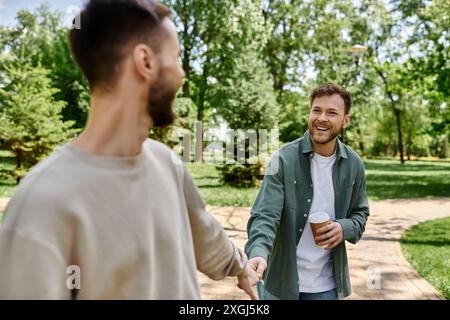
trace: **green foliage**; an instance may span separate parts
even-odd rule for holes
[[[12,173],[18,182],[28,169],[52,151],[55,146],[74,136],[77,130],[71,129],[73,125],[72,121],[63,122],[60,113],[66,102],[54,100],[54,95],[58,90],[51,87],[50,79],[46,70],[42,68],[35,68],[28,66],[19,66],[15,64],[4,66],[7,82],[0,89],[0,135],[0,149],[10,151],[14,154],[16,166]]]
[[[214,120],[205,115],[214,116],[217,122],[226,121],[231,128],[243,127],[247,128],[261,122],[273,123],[272,114],[277,121],[281,139],[285,142],[301,136],[307,127],[308,95],[319,83],[334,81],[347,88],[353,95],[352,121],[345,134],[346,142],[363,155],[395,155],[403,148],[406,159],[413,155],[448,156],[450,113],[449,100],[449,33],[445,30],[449,17],[448,2],[444,0],[390,1],[315,0],[311,1],[287,0],[262,1],[258,0],[236,1],[231,0],[190,2],[174,0],[166,2],[175,9],[183,50],[182,58],[187,80],[183,90],[198,105],[198,119]],[[367,52],[350,53],[348,48],[356,44],[368,46]],[[275,114],[276,105],[272,101],[272,95],[277,98],[279,113]],[[269,91],[266,80],[273,89]]]
[[[446,299],[450,300],[450,217],[425,222],[414,226],[403,235],[401,241],[402,250],[409,262],[415,267],[419,274],[432,284],[435,288],[439,290]]]
[[[210,120],[208,112],[214,107],[210,100],[211,94],[210,90],[212,85],[211,80],[216,78],[224,69],[219,66],[219,61],[225,56],[224,52],[226,47],[233,46],[233,42],[228,37],[228,24],[233,11],[238,2],[235,0],[222,0],[218,1],[202,0],[191,1],[179,0],[167,0],[162,1],[176,11],[175,22],[180,33],[180,42],[182,50],[181,58],[182,62],[182,66],[186,75],[186,80],[183,86],[183,96],[192,100],[197,107],[197,118],[199,121]]]
[[[262,174],[262,163],[258,161],[256,164],[240,164],[237,162],[217,168],[221,171],[222,179],[224,183],[234,187],[240,187],[245,188],[254,187],[258,187],[263,177]]]
[[[429,156],[450,157],[450,76],[449,19],[448,0],[381,1],[323,0],[302,1],[298,0],[214,0],[165,0],[176,12],[175,18],[182,49],[181,59],[186,79],[175,107],[180,116],[175,125],[165,130],[153,129],[151,135],[173,147],[180,144],[178,130],[189,129],[192,138],[194,119],[202,120],[204,128],[225,124],[234,129],[266,129],[279,128],[282,142],[292,141],[302,135],[307,128],[309,108],[308,94],[320,83],[334,81],[345,86],[353,95],[352,121],[345,134],[346,142],[362,155],[396,157],[402,145],[407,159],[416,156]],[[13,27],[0,27],[0,87],[6,92],[11,92],[11,80],[5,68],[12,65],[48,70],[46,76],[50,81],[54,101],[65,101],[59,113],[64,121],[73,119],[75,128],[83,128],[89,104],[89,95],[86,82],[70,56],[66,37],[67,29],[61,25],[61,15],[44,5],[35,11],[21,10],[17,16],[17,24]],[[356,54],[347,51],[354,43],[368,46],[368,52]],[[401,129],[397,130],[399,120]]]
[[[217,67],[218,73],[216,77],[217,83],[211,89],[212,95],[210,99],[212,105],[216,108],[217,112],[226,122],[231,129],[251,129],[255,130],[264,129],[270,129],[275,127],[278,113],[278,104],[272,87],[267,76],[267,71],[261,53],[257,50],[267,42],[266,28],[261,11],[261,6],[259,1],[240,1],[233,12],[223,36],[230,40],[228,47],[222,47],[222,56]],[[233,165],[225,164],[221,171],[223,175],[223,183],[233,185],[255,185],[259,178],[260,165],[249,164],[241,165]]]
[[[43,67],[49,71],[48,76],[51,81],[52,87],[59,89],[53,93],[56,100],[62,100],[67,102],[61,112],[64,120],[75,120],[75,127],[80,128],[84,127],[86,121],[89,104],[89,95],[86,81],[72,59],[67,40],[67,33],[68,29],[61,25],[61,13],[53,11],[48,5],[44,4],[37,8],[34,13],[27,10],[20,10],[17,15],[17,23],[13,28],[7,27],[0,27],[0,53],[3,53],[8,60],[14,59],[17,64],[26,65],[34,67]],[[14,52],[14,56],[11,56],[10,52]]]
[[[288,85],[295,85],[300,84],[305,80],[303,71],[310,45],[311,37],[307,34],[312,25],[307,22],[314,7],[312,3],[299,0],[289,0],[287,1],[263,1],[263,14],[266,28],[269,35],[264,50],[264,59],[268,67],[274,89],[277,93],[279,99],[288,88]]]
[[[275,124],[278,107],[273,90],[268,78],[262,55],[259,50],[267,41],[266,29],[259,1],[240,1],[238,6],[234,9],[226,30],[225,38],[231,40],[227,47],[222,47],[222,56],[217,67],[219,72],[216,78],[218,82],[212,89],[211,103],[217,110],[219,114],[228,124],[231,129],[255,129],[253,130],[272,128]]]
[[[310,110],[308,97],[295,92],[286,91],[280,99],[280,105],[282,106],[279,114],[280,138],[281,141],[287,143],[301,137],[308,128],[309,109]]]

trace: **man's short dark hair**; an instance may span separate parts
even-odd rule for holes
[[[345,110],[345,114],[349,114],[350,111],[352,106],[352,99],[351,94],[342,87],[333,83],[328,83],[321,85],[313,90],[310,96],[310,107],[312,107],[312,104],[315,98],[321,97],[324,96],[330,96],[335,94],[339,94],[342,98],[344,101]]]
[[[80,22],[80,28],[70,30],[68,37],[71,51],[76,62],[87,79],[91,89],[99,87],[105,89],[113,86],[121,69],[120,67],[127,49],[134,45],[141,43],[148,44],[156,53],[160,49],[161,39],[165,33],[161,25],[165,17],[170,17],[171,13],[170,9],[155,0],[89,0],[77,18]]]

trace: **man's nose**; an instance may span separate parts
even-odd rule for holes
[[[323,112],[319,115],[318,120],[321,121],[328,121],[328,117],[327,119],[326,114],[327,113]]]

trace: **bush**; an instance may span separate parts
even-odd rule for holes
[[[230,164],[226,164],[223,166],[218,168],[222,175],[222,182],[225,184],[236,187],[242,187],[246,188],[253,187],[259,187],[262,179],[262,171],[263,165],[261,161],[257,161],[257,164],[241,164],[237,162]]]

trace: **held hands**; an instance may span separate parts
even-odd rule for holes
[[[258,298],[253,291],[253,287],[261,280],[264,272],[267,267],[267,262],[261,257],[255,257],[248,260],[245,270],[238,278],[238,287],[246,292],[250,296],[252,300],[258,300]]]
[[[338,223],[334,221],[327,225],[316,230],[317,235],[314,239],[318,245],[325,249],[329,250],[335,247],[343,241],[343,230],[341,224]]]
[[[252,300],[258,300],[258,298],[255,293],[254,294],[253,288],[260,280],[259,276],[258,275],[248,261],[244,270],[238,277],[238,284],[237,286],[249,295]]]
[[[267,267],[267,263],[265,259],[261,257],[255,257],[253,258],[248,260],[248,265],[252,266],[251,267],[256,273],[258,277],[258,279],[254,285],[256,285],[262,278],[264,272]]]

